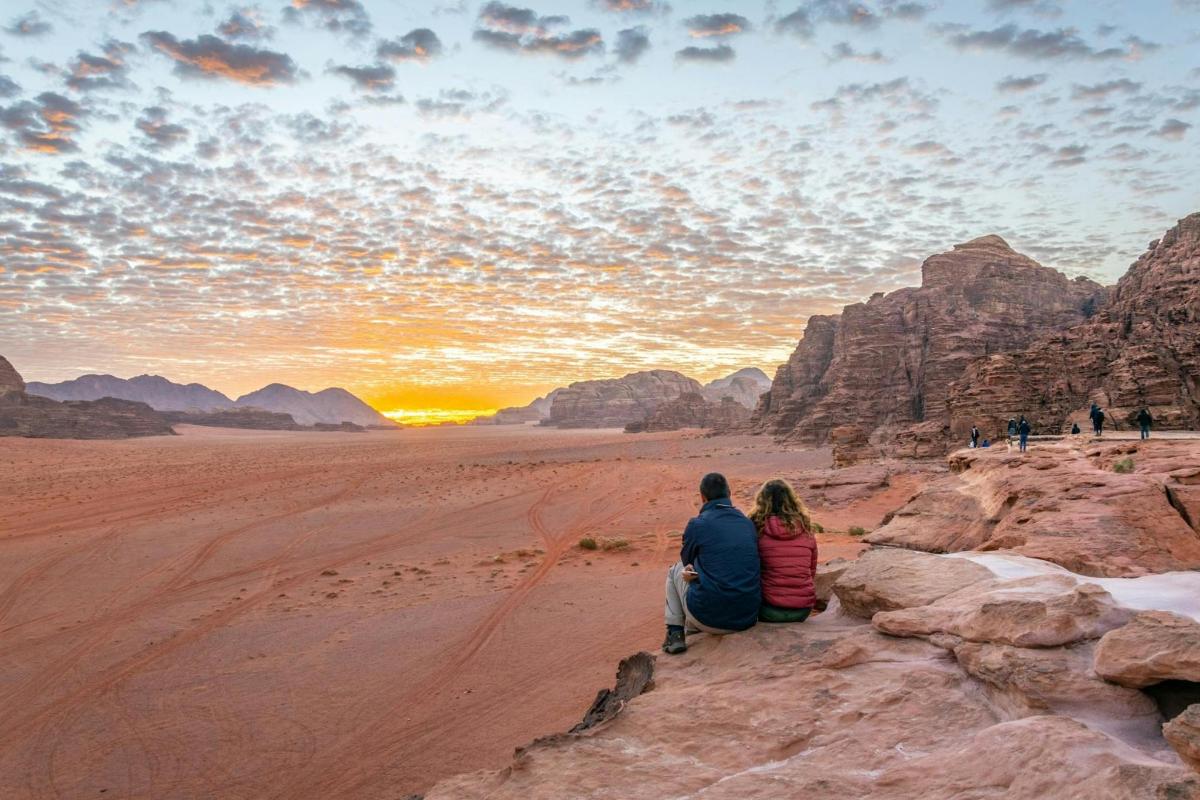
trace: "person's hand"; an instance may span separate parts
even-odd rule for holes
[[[682,576],[686,582],[690,583],[696,581],[699,576],[694,567],[690,563],[683,568]]]

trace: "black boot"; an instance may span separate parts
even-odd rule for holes
[[[681,654],[687,650],[685,635],[683,628],[680,626],[668,626],[666,638],[663,645],[663,651],[668,654]]]

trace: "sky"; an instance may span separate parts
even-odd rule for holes
[[[1050,267],[1113,284],[1152,239],[1200,204],[1200,0],[726,0],[540,0],[536,3],[374,0],[5,0],[0,6],[0,351],[30,380],[59,381],[94,372],[200,382],[234,397],[275,381],[310,390],[342,385],[380,409],[439,418],[521,404],[572,381],[667,367],[705,381],[751,365],[772,373],[794,348],[808,317],[918,282],[923,258],[991,232]]]

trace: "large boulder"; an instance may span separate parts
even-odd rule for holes
[[[967,641],[1009,644],[1020,647],[1051,647],[1099,637],[1129,621],[1135,613],[1119,606],[1105,589],[1094,584],[1080,583],[1071,575],[1047,574],[1023,578],[986,580],[945,595],[927,605],[913,606],[874,614],[872,624],[880,631],[895,636],[928,636],[936,634],[951,634]]]
[[[1163,735],[1184,761],[1194,769],[1200,772],[1200,703],[1191,706],[1163,726]]]
[[[1072,712],[1094,718],[1102,717],[1127,730],[1134,722],[1144,736],[1153,735],[1161,719],[1154,701],[1146,693],[1105,682],[1092,671],[1092,642],[1082,642],[1063,647],[1029,648],[1000,644],[962,641],[952,648],[954,655],[965,670],[989,686],[997,699],[1003,699],[1007,707],[1022,713],[1034,713],[1047,711]]]
[[[845,612],[870,620],[877,612],[927,605],[948,594],[992,578],[992,573],[986,568],[963,559],[940,557],[913,551],[889,548],[866,551],[847,568],[834,584],[833,589]]]
[[[1098,674],[1108,680],[1126,687],[1141,688],[1167,680],[1179,680],[1200,682],[1200,624],[1191,618],[1164,611],[1147,611],[1139,614],[1126,625],[1106,633],[1100,640],[1096,649],[1094,667]]]

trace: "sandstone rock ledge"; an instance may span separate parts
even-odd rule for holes
[[[695,635],[685,656],[661,657],[643,695],[621,694],[620,713],[586,730],[543,739],[521,749],[506,769],[458,776],[434,786],[425,800],[604,798],[808,798],[892,800],[1039,800],[1043,798],[1200,800],[1200,533],[1191,523],[1200,513],[1192,488],[1200,484],[1200,443],[1188,441],[1040,446],[1027,456],[994,451],[964,451],[950,457],[951,472],[920,493],[869,539],[880,545],[854,561],[824,568],[820,586],[833,594],[825,611],[801,625],[763,626],[722,639]],[[1113,472],[1116,458],[1133,458],[1133,471]]]
[[[544,739],[520,750],[509,768],[454,777],[432,788],[425,800],[576,798],[870,798],[880,800],[955,798],[1200,798],[1200,777],[1184,762],[1196,753],[1198,705],[1171,721],[1164,739],[1164,718],[1149,694],[1100,679],[1092,667],[1097,638],[1128,624],[1141,606],[1158,601],[1200,614],[1169,585],[1178,575],[1101,580],[1102,585],[1037,560],[1008,555],[974,555],[971,560],[887,548],[844,571],[832,590],[840,598],[860,598],[865,583],[892,611],[859,602],[855,617],[835,598],[827,611],[802,625],[762,626],[728,638],[693,637],[690,652],[678,658],[659,657],[652,689],[626,703],[620,715],[581,733]],[[1187,573],[1188,593],[1200,593],[1200,573]],[[912,590],[916,575],[926,589]]]

